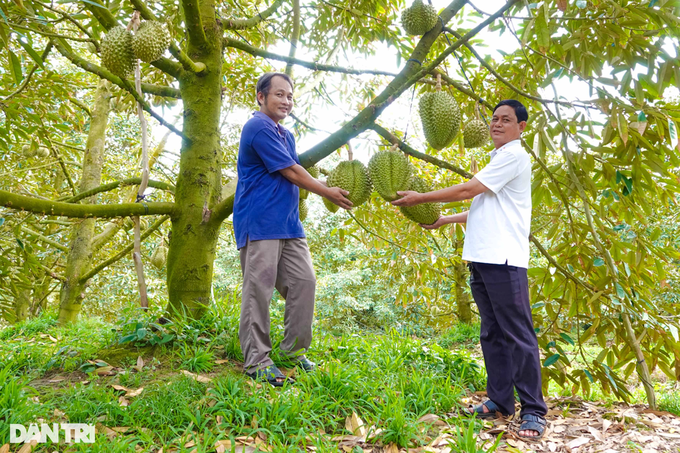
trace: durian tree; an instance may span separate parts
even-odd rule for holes
[[[0,6],[6,19],[0,22],[0,38],[5,44],[3,78],[12,73],[15,83],[10,91],[26,91],[49,75],[42,64],[66,65],[77,74],[93,74],[112,83],[112,93],[123,93],[141,104],[149,117],[183,139],[173,200],[118,204],[58,201],[5,190],[0,191],[1,206],[62,218],[118,219],[127,216],[170,216],[172,227],[167,260],[168,314],[186,313],[199,318],[210,300],[213,259],[222,225],[231,213],[233,197],[225,187],[224,170],[233,169],[233,157],[221,149],[220,113],[225,103],[252,108],[254,82],[262,71],[282,63],[297,71],[312,70],[298,78],[298,91],[316,102],[334,102],[327,90],[333,83],[348,116],[324,139],[299,155],[306,168],[322,161],[355,137],[374,139],[378,151],[395,145],[405,153],[426,185],[439,188],[471,178],[490,148],[479,136],[465,138],[465,131],[480,130],[476,110],[487,120],[496,101],[516,97],[528,106],[531,116],[523,143],[534,159],[531,295],[540,344],[545,353],[544,375],[562,385],[588,390],[594,379],[624,399],[627,395],[623,382],[637,368],[654,407],[648,374],[657,367],[671,378],[680,380],[680,362],[677,307],[660,296],[666,282],[676,277],[677,248],[660,225],[667,214],[677,212],[677,131],[680,107],[666,96],[680,84],[678,4],[670,0],[501,2],[497,11],[487,12],[464,0],[455,0],[437,12],[434,22],[424,1],[412,5],[399,1],[304,2],[276,0],[268,4],[193,0],[147,2],[83,0],[52,5],[30,0]],[[457,251],[464,231],[460,228],[432,233],[422,231],[374,193],[368,202],[352,211],[344,230],[385,252],[376,254],[374,264],[389,268],[391,262],[409,263],[413,270],[401,278],[400,302],[431,300],[437,290],[431,282],[453,280],[459,289],[464,283]],[[171,38],[167,54],[142,66],[141,94],[135,89],[127,62],[106,64],[107,35],[124,42],[133,11],[138,11],[143,22],[164,21]],[[454,99],[462,125],[457,134],[446,129],[434,148],[380,118],[399,98],[446,94],[447,112],[435,109],[431,120],[422,116],[424,134],[453,111]],[[392,47],[401,70],[358,69],[338,64],[342,54],[369,56],[381,41]],[[480,33],[488,31],[517,42],[516,50],[495,58],[482,53]],[[5,111],[1,148],[15,153],[30,140],[17,136]],[[297,131],[315,129],[314,101],[295,109]],[[176,129],[152,103],[167,104],[181,100],[182,126]],[[586,86],[589,94],[578,100],[563,90],[567,81]],[[595,338],[603,350],[598,357],[586,357],[581,345]],[[572,368],[565,346],[575,347],[588,366]],[[424,33],[410,22],[415,16],[425,18]],[[444,206],[445,211],[465,209],[465,204]],[[270,48],[289,46],[289,52],[271,52]],[[129,58],[130,50],[121,50],[116,58]],[[62,320],[73,320],[77,310]]]

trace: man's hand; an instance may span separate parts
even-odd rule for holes
[[[342,208],[348,210],[353,206],[352,202],[345,197],[350,193],[345,190],[338,187],[330,187],[325,195],[325,198]]]
[[[403,198],[401,198],[393,201],[390,203],[396,206],[401,206],[408,207],[417,205],[423,203],[422,198],[422,194],[414,191],[398,191],[397,194]]]
[[[428,225],[423,224],[419,224],[422,228],[430,230],[438,229],[442,226],[449,224],[451,222],[448,222],[446,217],[442,216],[440,216],[437,220],[437,221],[432,224]]]

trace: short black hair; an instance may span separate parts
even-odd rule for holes
[[[294,83],[291,77],[285,73],[275,72],[267,72],[260,77],[257,82],[256,89],[256,94],[262,92],[265,98],[265,100],[268,95],[271,84],[272,79],[277,76],[281,77],[287,81],[291,86],[294,90]],[[258,99],[258,105],[261,105]]]
[[[519,123],[523,121],[525,122],[528,121],[528,113],[526,107],[520,102],[516,100],[511,99],[503,100],[497,104],[493,111],[493,114],[499,108],[503,106],[509,106],[513,108],[515,112],[518,122]]]

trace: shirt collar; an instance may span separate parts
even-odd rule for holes
[[[287,129],[278,123],[277,123],[268,116],[260,111],[255,111],[252,115],[256,117],[264,119],[267,123],[276,128],[277,130],[280,134],[285,136],[288,131]]]
[[[516,139],[507,143],[499,148],[491,151],[487,154],[491,157],[489,158],[494,158],[496,154],[502,151],[511,146],[521,145],[521,141],[520,139]]]

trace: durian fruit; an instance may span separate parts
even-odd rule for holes
[[[419,224],[430,225],[436,222],[440,218],[441,205],[438,203],[425,203],[415,206],[407,207],[401,206],[399,207],[404,216],[410,220]],[[419,193],[425,193],[431,191],[431,189],[425,181],[418,177],[413,177],[410,186],[408,190],[415,191]]]
[[[159,245],[154,252],[151,258],[151,264],[158,269],[161,270],[164,266],[166,262],[168,249],[163,245]]]
[[[329,212],[334,213],[338,211],[339,207],[338,205],[337,205],[325,198],[322,198],[324,205]]]
[[[431,4],[424,4],[422,0],[415,0],[411,6],[403,11],[401,15],[401,22],[403,27],[407,34],[419,36],[423,35],[432,29],[437,24],[438,16],[436,9]]]
[[[111,29],[102,40],[101,45],[101,58],[103,65],[113,73],[118,76],[124,78],[129,74],[133,72],[135,58],[132,46],[132,35],[124,26],[118,26]]]
[[[22,153],[25,158],[31,158],[36,156],[37,154],[38,148],[27,144],[22,147]]]
[[[160,59],[168,48],[170,44],[171,40],[170,36],[166,28],[162,23],[155,21],[146,21],[141,23],[137,31],[132,39],[132,46],[135,56],[141,60],[147,62],[151,62]]]
[[[480,119],[479,108],[479,104],[475,104],[475,118],[464,125],[463,135],[465,148],[475,148],[484,146],[488,141],[490,137],[489,130],[489,126],[484,121]]]
[[[419,104],[419,112],[423,128],[426,139],[432,148],[440,150],[450,145],[459,131],[461,115],[459,107],[454,97],[445,92],[441,91],[441,76],[437,75],[437,91],[425,93],[421,98]]]
[[[408,189],[413,171],[413,167],[408,158],[405,154],[395,149],[376,153],[370,160],[368,166],[369,173],[375,189],[381,197],[387,201],[393,201],[399,198],[396,191],[403,191]]]
[[[307,171],[313,178],[318,179],[319,175],[319,171],[318,167],[314,166],[311,167],[307,169]],[[301,188],[299,190],[300,198],[305,200],[308,196],[310,192],[306,190]]]
[[[339,187],[349,192],[346,198],[352,202],[355,208],[368,200],[373,188],[370,176],[365,165],[358,160],[347,160],[339,163],[337,167],[329,174],[327,181],[328,187]]]
[[[49,157],[50,153],[48,149],[45,147],[39,147],[37,152],[37,156],[42,159]]]
[[[301,198],[299,201],[299,218],[301,222],[303,221],[307,218],[308,212],[308,207],[306,201],[306,200]]]

